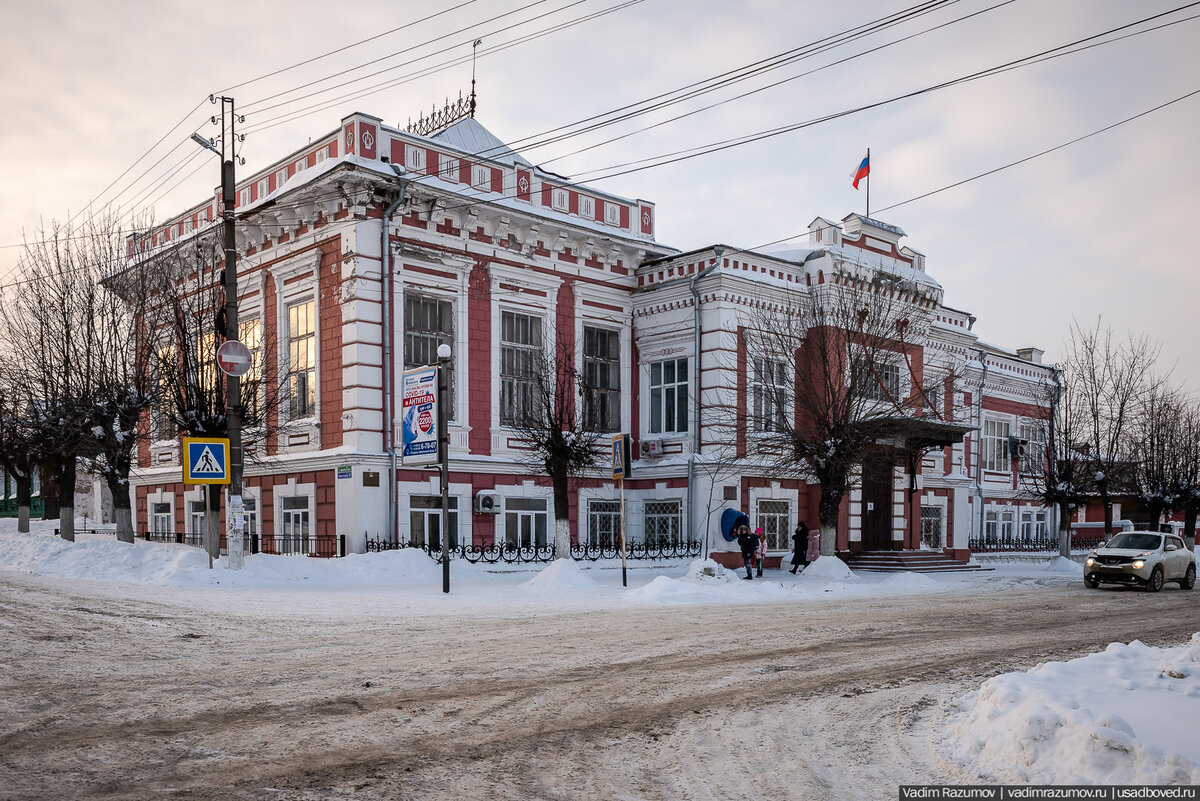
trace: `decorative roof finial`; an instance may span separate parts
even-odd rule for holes
[[[473,42],[472,49],[472,71],[471,90],[469,100],[469,114],[473,119],[476,108],[475,75],[475,70],[476,54],[478,46],[482,43],[482,39],[477,39]]]

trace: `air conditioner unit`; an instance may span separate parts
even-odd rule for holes
[[[640,451],[643,457],[657,458],[663,455],[663,444],[661,440],[657,439],[644,439],[640,441]]]
[[[476,495],[474,499],[474,511],[478,514],[499,514],[502,510],[503,505],[502,498],[499,492],[492,490],[480,490]]]
[[[1028,446],[1028,440],[1015,437],[1009,437],[1010,455],[1014,458],[1025,458]]]

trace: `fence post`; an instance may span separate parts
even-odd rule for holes
[[[342,557],[346,556],[346,535],[341,533],[338,537],[338,548],[339,552],[337,556]]]

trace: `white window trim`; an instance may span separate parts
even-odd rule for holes
[[[273,522],[270,534],[273,538],[282,532],[283,512],[283,500],[304,497],[308,498],[308,506],[310,514],[310,539],[315,544],[317,536],[317,511],[315,491],[315,484],[311,483],[300,484],[292,476],[285,484],[275,485],[273,492]],[[260,538],[265,538],[266,534],[262,526],[262,505],[260,501],[259,506],[260,521]]]
[[[438,157],[439,162],[438,167],[438,177],[445,181],[456,183],[460,183],[460,162],[458,158],[448,154],[440,154],[439,152]]]
[[[643,373],[643,382],[639,385],[645,388],[639,394],[643,396],[642,405],[643,419],[645,423],[645,437],[660,439],[686,439],[692,435],[692,427],[696,423],[690,419],[694,406],[694,372],[696,368],[695,360],[689,351],[667,353],[651,358],[643,358],[641,366]],[[688,428],[682,431],[678,430],[678,423],[675,430],[655,432],[651,430],[651,380],[653,364],[680,360],[688,360],[688,378],[685,382],[674,381],[673,386],[687,386],[688,398],[686,407]]]
[[[590,220],[595,220],[595,207],[596,199],[590,196],[580,194],[579,199],[578,214],[585,219]]]
[[[561,187],[552,187],[551,192],[551,207],[553,210],[565,213],[569,212],[569,190]]]
[[[612,226],[619,227],[621,223],[621,209],[620,205],[611,201],[603,201],[605,206],[604,211],[604,223]]]
[[[483,191],[491,191],[491,180],[492,176],[490,167],[484,164],[471,164],[471,186],[476,189]]]
[[[426,172],[426,152],[424,148],[409,144],[405,146],[405,169],[413,171]]]
[[[149,532],[153,531],[153,508],[156,503],[166,503],[170,504],[170,521],[168,531],[175,532],[176,528],[176,513],[175,492],[165,492],[161,487],[147,494],[146,519],[146,530]],[[137,521],[134,521],[135,526]]]
[[[309,445],[319,445],[319,429],[315,424],[320,418],[322,403],[320,388],[321,372],[321,309],[319,287],[319,276],[321,261],[320,250],[309,252],[272,269],[272,274],[276,283],[276,334],[277,364],[284,367],[283,376],[290,365],[288,348],[289,330],[288,311],[291,306],[311,300],[315,309],[313,314],[315,362],[315,398],[313,414],[302,418],[289,418],[286,403],[281,403],[280,416],[285,424],[307,425],[313,429]],[[310,279],[287,284],[289,279],[309,271],[313,274]],[[287,448],[286,435],[280,443],[281,448]]]
[[[767,487],[750,487],[748,494],[748,506],[752,513],[756,513],[760,500],[788,502],[789,507],[787,532],[793,532],[798,524],[799,504],[799,490],[782,488],[779,482],[773,482]],[[757,526],[752,514],[751,527]],[[788,539],[790,543],[790,533]]]

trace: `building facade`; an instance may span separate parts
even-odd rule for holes
[[[361,552],[372,542],[431,545],[441,524],[438,471],[399,456],[400,374],[434,362],[439,345],[450,345],[450,544],[536,548],[553,544],[553,494],[512,425],[517,410],[530,391],[526,367],[548,350],[570,360],[595,397],[586,417],[600,435],[628,432],[633,440],[632,474],[624,483],[627,540],[633,543],[701,542],[708,553],[732,550],[714,524],[722,508],[741,508],[765,528],[771,550],[785,552],[798,520],[815,526],[818,489],[806,479],[765,470],[754,458],[755,398],[787,379],[737,338],[758,307],[785,292],[800,298],[840,282],[884,274],[920,293],[921,336],[906,345],[905,370],[879,378],[905,397],[916,397],[924,373],[947,377],[932,399],[950,434],[944,446],[923,449],[917,465],[864,460],[861,479],[844,504],[838,551],[930,548],[966,558],[969,538],[1055,527],[1050,512],[1033,502],[1021,476],[1034,467],[1046,383],[1053,376],[1036,349],[1010,351],[979,341],[968,314],[942,305],[942,288],[925,270],[924,255],[901,243],[903,230],[853,214],[837,223],[817,217],[805,245],[754,252],[716,246],[684,253],[655,241],[655,204],[610,194],[539,170],[469,116],[425,137],[395,128],[356,112],[333,131],[238,182],[237,195],[239,325],[279,400],[270,429],[247,453],[244,494],[249,534],[300,539],[311,553],[327,553],[330,538],[344,537],[348,551]],[[202,488],[182,484],[178,438],[150,419],[132,486],[135,525],[142,531],[183,533],[201,531],[205,510]],[[570,521],[573,540],[599,545],[613,542],[621,524],[619,489],[603,468],[572,483]],[[150,263],[212,230],[221,213],[216,196],[129,242],[129,269]],[[729,408],[740,409],[743,431],[716,424]]]

